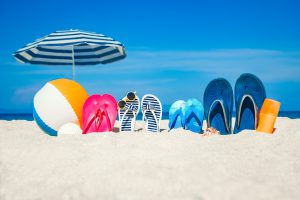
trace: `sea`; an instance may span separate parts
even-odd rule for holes
[[[33,121],[34,119],[32,113],[21,113],[5,114],[1,114],[0,112],[0,120],[6,120],[10,121],[13,120],[22,120]],[[293,119],[295,119],[300,118],[300,111],[280,111],[279,113],[279,117],[287,117]],[[164,120],[169,118],[169,113],[167,112],[163,112],[162,119]],[[142,115],[140,112],[137,117],[138,120],[140,120],[142,119]],[[235,116],[235,113],[233,113],[233,116]]]

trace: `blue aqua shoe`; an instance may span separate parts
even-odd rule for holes
[[[258,122],[258,115],[263,103],[264,99],[266,98],[266,94],[264,86],[260,79],[253,74],[245,73],[240,76],[237,80],[235,86],[235,92],[236,114],[236,120],[235,124],[234,133],[237,133],[245,129],[251,130],[255,130],[257,126]]]
[[[206,88],[204,94],[204,111],[207,122],[207,126],[208,128],[212,127],[218,130],[222,135],[231,134],[232,130],[231,129],[231,124],[233,104],[233,92],[232,88],[230,84],[227,80],[222,78],[218,78],[211,81]]]

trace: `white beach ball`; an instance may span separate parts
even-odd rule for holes
[[[42,130],[46,133],[52,136],[57,136],[57,132],[60,127],[65,124],[71,122],[78,123],[82,128],[82,110],[84,103],[88,97],[86,90],[78,83],[74,81],[66,79],[56,79],[45,84],[35,95],[33,101],[33,114],[35,121]]]
[[[78,124],[71,122],[69,123],[67,123],[60,127],[58,131],[58,135],[69,134],[81,135],[82,134],[82,130]]]

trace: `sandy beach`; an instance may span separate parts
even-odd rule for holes
[[[167,132],[167,121],[162,121],[162,132],[157,134],[143,132],[143,124],[140,120],[137,124],[135,133],[123,133],[115,132],[111,133],[80,135],[63,135],[56,137],[51,137],[43,133],[36,125],[34,121],[0,121],[0,200],[25,199],[145,199],[214,199],[218,200],[263,199],[300,199],[300,119],[278,118],[276,124],[276,130],[273,135],[260,133],[253,131],[244,131],[237,135],[221,136],[217,135],[206,137],[180,129]]]

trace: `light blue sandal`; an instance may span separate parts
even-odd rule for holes
[[[188,99],[185,105],[185,117],[184,128],[187,130],[189,130],[196,133],[203,133],[202,127],[203,125],[204,113],[204,109],[202,103],[196,99]]]
[[[183,113],[185,109],[185,101],[181,100],[177,100],[179,101],[174,102],[171,106],[169,110],[169,130],[173,129],[178,128],[184,127],[184,113]]]

